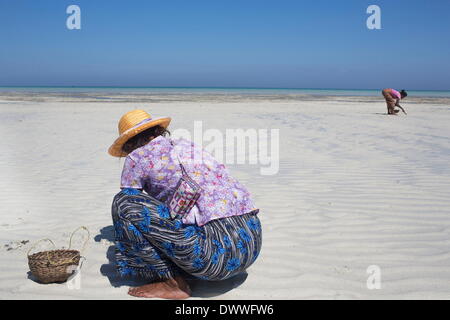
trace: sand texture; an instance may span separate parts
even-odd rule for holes
[[[213,128],[223,131],[230,128],[280,129],[279,172],[274,175],[260,175],[260,164],[228,165],[231,172],[249,188],[258,207],[263,228],[263,251],[247,274],[221,283],[193,282],[193,299],[361,299],[450,298],[450,102],[444,99],[412,99],[403,103],[409,115],[387,116],[383,98],[345,97],[207,97],[135,98],[127,96],[117,102],[112,98],[103,101],[84,97],[65,99],[59,96],[4,95],[0,98],[0,131],[1,135],[0,174],[2,181],[0,196],[0,299],[134,299],[125,294],[133,281],[120,279],[115,273],[113,265],[113,232],[110,211],[111,200],[118,188],[123,161],[108,155],[106,151],[117,135],[117,121],[123,113],[135,108],[145,109],[156,116],[170,115],[173,119],[171,129],[183,128],[193,130],[194,121],[202,121],[204,130]],[[51,238],[59,246],[67,246],[71,231],[82,225],[88,227],[92,235],[85,253],[86,260],[82,268],[80,289],[70,289],[64,284],[41,285],[29,278],[26,254],[32,243],[42,238]],[[366,283],[368,278],[367,267],[377,265],[381,271],[381,290],[368,290]],[[74,239],[75,247],[81,247],[83,234],[79,233]]]

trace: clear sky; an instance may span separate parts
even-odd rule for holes
[[[186,0],[175,1],[129,0],[0,0],[0,86],[174,86],[323,88],[364,89],[390,87],[402,89],[450,90],[450,0],[347,0],[343,1],[327,0],[266,1],[262,0],[210,0],[206,1]],[[66,9],[71,3],[81,7],[81,30],[68,30],[66,26]],[[370,30],[366,28],[367,7],[373,3],[381,7],[381,30]]]

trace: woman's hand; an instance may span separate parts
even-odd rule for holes
[[[407,115],[407,114],[403,107],[400,106],[398,102],[397,101],[396,106],[401,109],[404,114]]]

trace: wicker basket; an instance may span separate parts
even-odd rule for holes
[[[29,254],[32,249],[36,247],[37,244],[43,241],[47,241],[51,243],[55,249],[56,245],[49,239],[43,239],[35,243],[28,251],[28,263],[31,273],[39,282],[44,283],[64,282],[71,276],[78,266],[81,256],[81,252],[77,250],[71,250],[72,238],[77,231],[83,229],[88,233],[88,236],[81,251],[85,251],[84,250],[90,237],[89,230],[85,227],[80,227],[73,232],[69,241],[69,248],[67,249],[53,250],[38,252],[31,255]]]

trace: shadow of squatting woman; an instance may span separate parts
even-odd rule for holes
[[[259,210],[255,207],[246,188],[228,173],[224,165],[215,160],[211,155],[191,142],[184,139],[171,139],[166,136],[170,133],[166,130],[171,118],[153,118],[143,110],[134,110],[125,114],[119,121],[119,136],[108,151],[112,156],[126,157],[121,178],[121,190],[114,198],[112,205],[112,216],[115,229],[116,251],[116,259],[118,270],[122,275],[146,277],[150,284],[130,289],[128,294],[139,297],[155,297],[173,299],[182,299],[190,296],[190,289],[184,278],[186,274],[197,278],[214,281],[227,279],[244,271],[256,260],[261,248],[261,225],[257,215]],[[182,188],[197,187],[197,196],[186,206],[183,198],[177,198],[173,194],[184,196],[186,191]],[[201,158],[201,163],[191,160]]]

